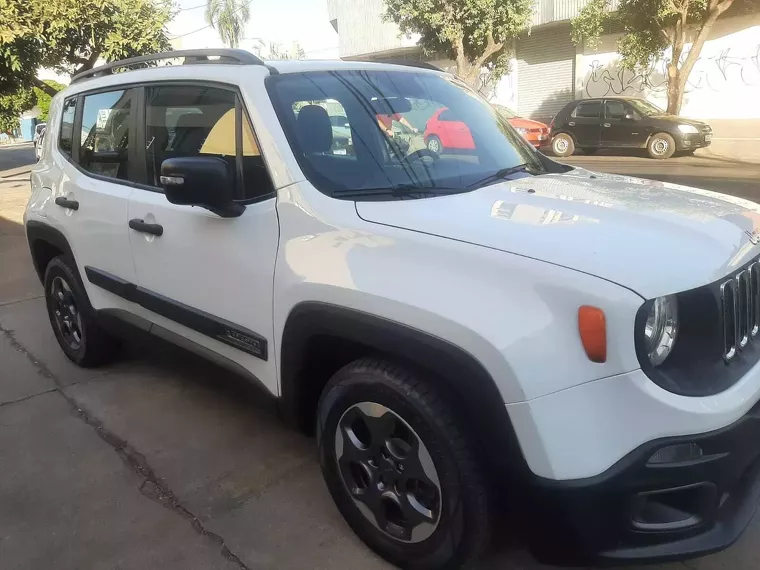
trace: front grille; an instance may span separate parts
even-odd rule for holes
[[[723,329],[723,359],[728,362],[735,358],[738,352],[742,350],[757,337],[760,326],[760,262],[754,262],[746,269],[738,273],[735,277],[724,282],[720,285]]]

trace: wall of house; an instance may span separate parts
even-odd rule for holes
[[[760,118],[760,14],[718,20],[713,29],[688,80],[681,114],[686,117],[708,119],[731,119]],[[576,68],[576,95],[583,98],[610,95],[642,96],[664,109],[667,105],[666,82],[666,66],[669,59],[669,54],[642,72],[633,72],[622,69],[619,64],[619,56],[616,51],[616,41],[619,36],[610,35],[602,38],[602,43],[594,50],[584,49]]]

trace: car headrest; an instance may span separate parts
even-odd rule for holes
[[[317,153],[330,151],[333,141],[332,126],[327,112],[323,107],[316,105],[307,105],[300,110],[297,117],[296,126],[297,134],[300,143],[304,151],[310,153]]]

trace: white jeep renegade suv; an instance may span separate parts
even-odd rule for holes
[[[743,200],[669,184],[601,174],[557,164],[531,148],[486,102],[451,75],[427,68],[351,62],[263,62],[249,53],[232,49],[166,53],[111,64],[76,76],[70,87],[55,97],[25,219],[31,254],[44,287],[52,327],[66,356],[83,367],[104,364],[117,353],[116,324],[125,323],[184,346],[243,374],[277,400],[283,416],[304,430],[315,430],[326,485],[350,526],[374,551],[403,568],[453,568],[476,557],[486,544],[494,513],[507,506],[536,556],[551,563],[622,563],[682,558],[719,550],[734,541],[750,521],[760,492],[760,337],[760,207]],[[426,122],[443,107],[465,148],[430,150],[424,136]],[[167,58],[181,64],[144,68]]]

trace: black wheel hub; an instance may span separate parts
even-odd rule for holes
[[[441,493],[438,475],[429,452],[415,431],[398,415],[386,407],[375,403],[363,402],[350,407],[340,418],[335,438],[335,447],[339,470],[349,494],[363,515],[382,532],[400,541],[415,543],[426,539],[435,531],[440,517],[441,505]]]
[[[53,280],[50,293],[51,303],[51,308],[57,328],[64,341],[71,349],[76,350],[80,347],[84,336],[80,313],[77,307],[73,293],[68,283],[61,277],[57,276]]]

